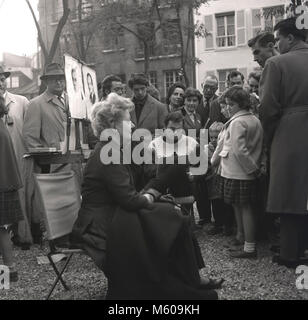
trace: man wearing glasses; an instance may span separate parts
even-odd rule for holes
[[[67,123],[67,118],[69,114],[68,101],[66,94],[64,93],[65,87],[65,75],[61,66],[56,63],[51,63],[46,68],[44,75],[39,78],[46,83],[47,88],[44,93],[30,101],[25,117],[23,132],[28,148],[49,147],[53,147],[59,150],[61,141],[64,141],[65,135],[65,129],[64,124]]]
[[[204,98],[197,108],[196,111],[201,117],[201,124],[203,128],[207,124],[210,117],[211,105],[218,97],[215,92],[218,90],[218,81],[215,75],[211,75],[206,77],[203,86],[203,96]]]

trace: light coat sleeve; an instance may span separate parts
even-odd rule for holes
[[[246,174],[251,174],[259,169],[258,164],[254,160],[251,155],[247,147],[247,126],[244,122],[236,121],[230,125],[230,134],[232,149],[234,156],[238,161]]]
[[[264,134],[267,146],[270,146],[273,137],[276,129],[281,117],[281,113],[282,108],[280,99],[281,81],[281,71],[278,67],[276,63],[270,59],[267,62],[263,71],[260,83],[260,101],[261,103],[259,111],[260,113],[260,120],[262,124],[264,130]]]
[[[26,111],[23,129],[23,135],[25,139],[28,148],[32,148],[43,147],[40,137],[41,133],[41,110],[39,105],[35,102],[30,102]]]

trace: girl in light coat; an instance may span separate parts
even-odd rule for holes
[[[243,250],[232,252],[231,256],[237,258],[255,258],[257,254],[255,241],[256,227],[255,219],[253,211],[253,205],[256,201],[257,189],[257,181],[260,171],[260,164],[262,153],[263,132],[260,122],[257,117],[250,112],[250,101],[249,94],[239,86],[233,86],[225,93],[226,105],[231,117],[225,125],[220,135],[217,147],[211,160],[212,165],[220,163],[220,177],[217,186],[219,194],[225,203],[231,204],[234,208],[237,226],[237,234],[236,239],[239,244],[245,241]]]

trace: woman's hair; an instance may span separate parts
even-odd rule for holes
[[[6,112],[5,101],[3,97],[1,95],[0,98],[0,119],[4,116]]]
[[[222,122],[219,122],[215,121],[209,128],[209,132],[218,131],[219,133],[222,129],[224,125]]]
[[[228,98],[234,102],[238,103],[240,109],[244,109],[249,110],[250,108],[250,97],[249,93],[240,86],[236,85],[227,90],[224,95],[225,99]]]
[[[258,83],[260,82],[261,74],[261,72],[251,72],[248,77],[248,80],[251,78],[255,79]]]
[[[184,95],[184,99],[191,97],[197,97],[199,102],[200,103],[202,99],[202,95],[199,90],[195,89],[191,87],[190,87],[188,88],[187,88]]]
[[[170,103],[170,98],[171,96],[174,92],[176,88],[181,88],[185,93],[186,88],[184,84],[178,82],[173,84],[169,87],[167,94],[166,102],[168,106]]]
[[[130,99],[122,97],[115,93],[110,93],[105,101],[99,102],[94,105],[93,110],[91,115],[92,121],[92,127],[95,135],[99,138],[102,131],[106,129],[113,128],[115,123],[119,122],[123,119],[124,113],[127,109],[130,113],[134,109],[134,105]]]
[[[170,122],[179,123],[183,123],[184,119],[182,112],[178,111],[174,111],[174,112],[169,113],[166,117],[164,121],[165,127],[167,127],[169,123]]]

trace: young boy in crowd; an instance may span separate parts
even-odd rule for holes
[[[232,233],[232,229],[233,215],[231,206],[223,202],[223,200],[219,198],[216,188],[218,166],[213,166],[210,164],[210,160],[212,157],[217,146],[218,137],[222,129],[224,124],[220,122],[214,122],[209,129],[209,136],[210,140],[209,144],[205,146],[205,151],[208,152],[209,168],[206,177],[206,181],[208,190],[208,194],[211,205],[212,213],[214,220],[214,225],[207,233],[210,235],[214,235],[222,233],[227,236],[230,236]]]

